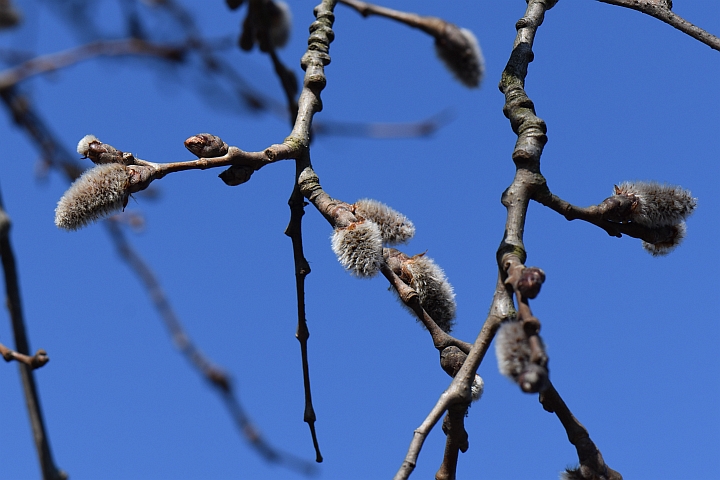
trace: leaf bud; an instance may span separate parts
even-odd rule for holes
[[[542,285],[545,280],[545,275],[544,271],[536,267],[523,268],[517,287],[523,298],[532,299],[536,297],[539,293]]]
[[[228,145],[219,137],[208,133],[202,133],[200,134],[194,135],[185,140],[184,145],[193,154],[200,158],[208,158],[219,157],[227,154],[229,149]]]

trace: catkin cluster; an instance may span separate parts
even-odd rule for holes
[[[643,247],[654,256],[667,254],[680,244],[686,233],[685,219],[692,214],[697,205],[697,199],[693,197],[689,191],[677,186],[661,184],[654,182],[625,182],[614,187],[614,195],[628,197],[633,201],[628,220],[643,226],[650,228],[670,227],[671,235],[666,240],[654,243],[643,241]]]
[[[384,204],[375,200],[367,199],[362,199],[350,207],[358,220],[345,227],[336,227],[331,238],[332,248],[338,259],[345,269],[358,276],[368,278],[377,274],[383,262],[382,244],[391,245],[407,242],[414,234],[416,228],[408,218]]]

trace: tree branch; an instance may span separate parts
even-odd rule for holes
[[[672,0],[597,0],[603,3],[628,8],[651,16],[666,23],[671,26],[707,45],[711,48],[720,51],[720,38],[713,35],[687,21],[672,11]]]

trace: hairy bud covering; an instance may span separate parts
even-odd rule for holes
[[[378,201],[370,199],[360,199],[354,205],[354,212],[358,214],[362,217],[370,220],[377,224],[380,228],[383,242],[387,245],[395,245],[399,243],[404,243],[414,236],[415,232],[415,227],[411,221],[402,214],[382,203]]]
[[[365,220],[352,223],[346,227],[335,228],[331,238],[332,248],[342,266],[347,270],[360,277],[371,277],[377,274],[383,261],[382,254],[382,238],[379,226],[371,221]]]
[[[485,64],[481,49],[475,35],[469,30],[460,28],[452,24],[447,24],[443,35],[436,37],[435,44],[435,49],[438,56],[459,81],[468,87],[474,88],[479,86],[484,76]]]
[[[55,211],[55,225],[67,230],[76,230],[105,216],[111,214],[124,208],[127,203],[131,178],[131,174],[124,165],[113,163],[99,165],[87,171],[73,183],[60,200]]]
[[[481,398],[484,391],[484,383],[483,378],[476,374],[476,375],[471,387],[471,391],[472,401],[475,402]]]
[[[642,243],[643,248],[654,256],[663,256],[668,254],[678,246],[686,236],[686,225],[684,221],[678,224],[671,226],[671,236],[666,240],[655,243],[651,243],[644,241]]]
[[[655,182],[626,182],[614,187],[614,194],[627,196],[634,200],[630,220],[644,226],[653,228],[676,225],[683,221],[693,212],[697,205],[697,199],[692,197],[690,192],[678,186],[660,184]]]

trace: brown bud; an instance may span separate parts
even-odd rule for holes
[[[222,139],[214,135],[207,133],[202,133],[200,134],[194,135],[185,140],[184,145],[189,151],[200,158],[210,158],[222,156],[227,154],[229,147]]]
[[[534,267],[529,267],[522,270],[520,281],[519,279],[517,287],[523,298],[533,299],[539,294],[542,284],[545,280],[545,273],[540,268]]]
[[[251,177],[255,170],[251,167],[242,165],[235,165],[227,169],[218,175],[220,179],[222,179],[225,184],[229,186],[236,186],[247,182]]]

